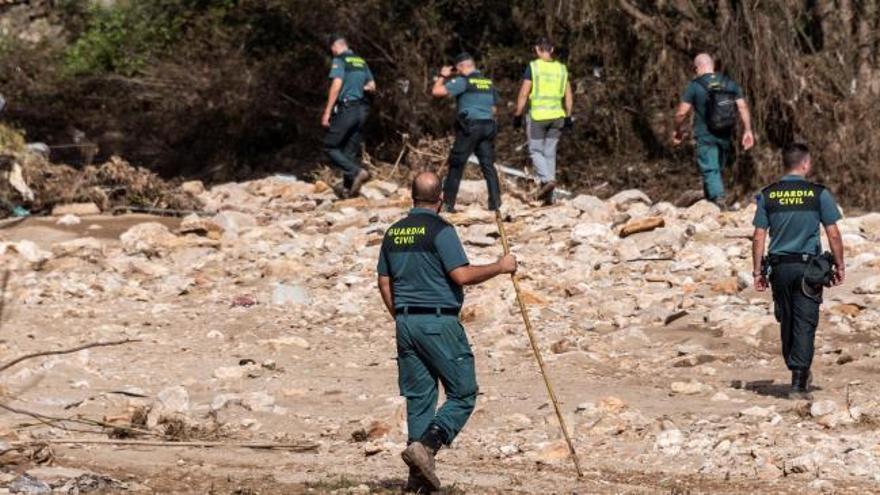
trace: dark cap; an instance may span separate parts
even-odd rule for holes
[[[343,34],[339,33],[330,33],[332,34],[328,35],[327,40],[328,46],[332,46],[335,43],[340,40],[345,40],[345,36]]]
[[[457,64],[470,60],[474,60],[471,54],[467,52],[463,52],[459,54],[454,58],[454,62],[457,66]]]

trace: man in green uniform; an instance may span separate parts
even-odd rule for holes
[[[753,250],[754,284],[757,291],[766,291],[768,283],[765,267],[769,267],[769,284],[772,289],[776,317],[781,326],[782,354],[792,374],[790,398],[809,398],[815,334],[819,320],[822,286],[811,286],[804,281],[805,270],[812,259],[820,254],[820,224],[824,226],[834,260],[835,267],[831,280],[832,285],[842,284],[845,278],[843,241],[836,223],[842,216],[830,192],[822,186],[806,181],[812,165],[808,148],[801,144],[793,144],[782,153],[786,174],[779,181],[765,188],[757,197],[757,208],[753,222],[754,227]],[[763,258],[768,229],[771,240],[767,259]]]
[[[514,128],[521,128],[525,107],[528,102],[529,110],[526,125],[529,151],[539,183],[536,199],[548,205],[553,203],[553,192],[556,186],[556,160],[557,146],[563,129],[569,129],[573,127],[571,116],[573,104],[573,94],[565,65],[553,59],[554,45],[548,38],[540,38],[534,48],[537,58],[528,65],[524,74],[514,114]]]
[[[342,35],[331,35],[330,40],[333,55],[332,66],[329,75],[331,82],[326,103],[321,122],[322,126],[328,129],[324,142],[325,151],[334,166],[343,171],[343,181],[333,189],[343,199],[357,195],[362,185],[370,179],[370,173],[362,168],[359,157],[362,140],[362,130],[368,114],[368,103],[365,97],[365,92],[372,93],[376,91],[374,78],[365,60],[352,52]]]
[[[413,180],[412,193],[414,207],[407,217],[391,226],[385,233],[377,268],[379,289],[385,305],[396,322],[396,332],[400,393],[406,398],[409,446],[401,455],[410,469],[409,491],[440,490],[440,482],[434,470],[434,456],[443,445],[450,445],[463,427],[474,408],[478,389],[475,376],[474,357],[465,332],[458,317],[464,298],[462,286],[479,284],[501,274],[514,273],[517,267],[515,257],[508,255],[489,265],[470,265],[454,227],[438,216],[443,200],[439,177],[432,172],[422,172]],[[442,383],[447,401],[437,410],[438,380]]]
[[[694,134],[696,141],[697,162],[702,178],[704,194],[705,198],[725,208],[722,168],[730,163],[732,156],[732,141],[736,127],[737,113],[742,125],[742,145],[744,150],[749,150],[754,144],[750,113],[741,88],[734,81],[715,71],[713,58],[705,53],[697,56],[694,61],[695,79],[690,82],[683,94],[675,115],[672,142],[677,146],[682,142],[686,134],[685,129],[686,119],[692,109],[695,113],[694,122]]]
[[[497,210],[501,204],[501,194],[498,176],[494,164],[494,141],[497,131],[495,119],[495,107],[498,97],[492,80],[477,70],[472,55],[462,52],[455,60],[458,76],[452,77],[453,66],[444,66],[435,80],[431,95],[437,98],[452,97],[457,98],[457,116],[455,130],[455,140],[448,161],[449,169],[444,183],[445,211],[453,212],[465,165],[470,155],[475,153],[488,187],[489,201],[488,206],[490,210]]]

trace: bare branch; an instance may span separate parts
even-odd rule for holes
[[[125,440],[107,439],[47,439],[27,442],[10,442],[11,447],[22,447],[31,445],[50,444],[86,444],[103,445],[165,447],[233,448],[241,448],[275,450],[286,450],[296,452],[313,452],[319,449],[319,444],[307,442],[298,443],[244,442],[239,443],[229,442],[188,441],[182,442],[162,441]]]
[[[82,350],[99,347],[104,347],[122,345],[130,343],[141,342],[139,339],[125,339],[125,340],[106,342],[100,342],[87,344],[80,346],[74,348],[56,351],[44,351],[30,354],[19,357],[7,363],[0,366],[0,372],[4,371],[9,368],[26,360],[38,357],[69,354],[77,352]]]

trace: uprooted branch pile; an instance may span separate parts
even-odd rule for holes
[[[321,159],[319,116],[329,60],[323,37],[330,31],[343,31],[376,72],[380,89],[367,134],[370,153],[383,161],[394,162],[403,133],[416,142],[424,136],[447,135],[452,117],[451,104],[433,102],[428,95],[432,72],[460,49],[470,50],[502,89],[501,120],[505,125],[532,39],[549,33],[560,45],[559,55],[569,64],[577,94],[576,128],[561,149],[564,179],[575,188],[610,182],[609,190],[635,186],[661,197],[696,179],[690,149],[672,150],[668,143],[670,112],[691,73],[690,57],[703,50],[716,54],[722,69],[743,84],[754,111],[759,147],[740,161],[731,178],[743,194],[777,174],[773,150],[794,139],[807,140],[817,152],[822,180],[837,189],[845,203],[868,206],[880,199],[874,185],[880,173],[870,160],[880,152],[876,115],[880,114],[879,0],[847,0],[742,2],[731,0],[588,0],[425,2],[314,0],[259,2],[166,0],[162,2],[117,2],[107,8],[86,8],[84,1],[65,2],[65,9],[28,6],[6,8],[7,36],[0,41],[0,83],[10,102],[9,116],[27,128],[31,138],[65,144],[78,130],[100,145],[104,159],[113,152],[168,175],[193,174],[216,180],[250,175],[264,169],[300,171]],[[498,149],[501,160],[525,165],[524,137],[502,124]],[[402,166],[414,166],[416,154],[408,154]]]

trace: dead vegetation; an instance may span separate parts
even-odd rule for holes
[[[608,195],[625,187],[638,187],[662,199],[697,180],[690,148],[672,149],[668,143],[670,113],[690,75],[690,59],[700,50],[716,54],[722,69],[743,84],[755,114],[758,149],[741,157],[729,179],[740,194],[747,194],[777,174],[776,149],[795,139],[807,140],[817,152],[821,179],[834,188],[845,204],[863,206],[876,203],[878,171],[873,162],[880,149],[875,116],[879,114],[878,0],[771,1],[754,3],[723,0],[677,1],[615,0],[481,1],[452,5],[445,2],[406,3],[388,0],[271,2],[188,2],[168,0],[157,13],[146,2],[118,15],[132,16],[131,29],[152,24],[139,22],[150,17],[180,28],[162,40],[160,48],[122,45],[139,67],[101,65],[70,78],[54,63],[72,57],[65,47],[113,35],[70,1],[66,11],[41,5],[30,17],[12,14],[29,6],[12,7],[7,16],[24,19],[20,35],[0,59],[0,83],[10,102],[8,118],[28,131],[29,139],[64,145],[78,139],[100,145],[99,162],[115,153],[166,175],[189,175],[212,181],[256,176],[270,171],[307,172],[323,161],[318,117],[325,90],[328,56],[323,40],[328,31],[344,31],[375,70],[380,88],[369,125],[367,149],[379,161],[395,164],[406,135],[412,148],[400,161],[398,169],[441,165],[449,148],[419,146],[420,139],[448,137],[453,114],[450,104],[433,101],[427,94],[433,70],[460,50],[471,50],[502,89],[498,154],[501,162],[522,166],[528,163],[523,136],[508,126],[513,97],[533,39],[548,34],[556,39],[573,75],[576,91],[576,128],[561,147],[560,168],[567,186]],[[44,33],[41,43],[23,42],[44,32],[29,26],[47,20],[66,34],[52,38]],[[142,39],[136,30],[123,40]]]

